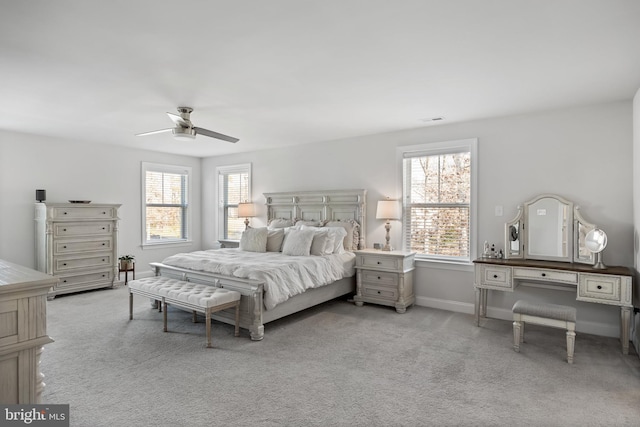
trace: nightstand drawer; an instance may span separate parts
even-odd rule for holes
[[[588,301],[597,300],[595,301],[618,303],[622,302],[621,293],[621,280],[619,276],[613,276],[589,274],[580,274],[580,280],[578,286],[578,300]]]
[[[366,255],[360,255],[357,257],[356,266],[361,267],[380,269],[393,270],[399,270],[402,268],[402,264],[399,265],[399,261],[396,257],[370,255],[368,254]]]
[[[385,287],[371,286],[367,284],[362,286],[362,296],[366,298],[382,299],[392,301],[396,301],[398,296],[397,292],[397,288]]]
[[[397,287],[399,279],[398,274],[386,272],[370,270],[360,270],[359,273],[361,276],[361,280],[363,284],[365,283],[370,284],[376,286],[386,286]]]

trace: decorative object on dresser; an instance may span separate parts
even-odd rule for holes
[[[117,247],[118,215],[119,204],[95,204],[36,203],[35,209],[36,237],[36,262],[37,270],[60,278],[60,285],[48,294],[50,298],[62,294],[113,286],[118,269],[117,262]]]
[[[415,301],[413,277],[415,252],[393,251],[380,252],[376,250],[367,249],[355,251],[357,276],[356,291],[354,298],[356,306],[362,306],[364,302],[386,305],[395,307],[398,313],[405,313],[408,306],[412,305]]]
[[[249,222],[250,224],[249,218],[254,217],[255,215],[255,205],[250,202],[244,202],[238,204],[238,218],[245,218],[245,229],[249,228]]]
[[[543,194],[519,207],[518,215],[511,221],[505,224],[505,259],[492,259],[482,258],[474,261],[475,279],[475,324],[479,326],[481,317],[487,317],[487,295],[489,290],[513,292],[519,284],[528,284],[558,290],[575,290],[577,301],[620,306],[620,339],[623,353],[628,355],[630,322],[632,307],[632,272],[628,267],[614,266],[596,269],[597,262],[592,251],[587,248],[587,237],[596,226],[585,221],[576,205],[560,196]]]
[[[596,256],[595,262],[593,267],[597,269],[602,269],[606,268],[602,260],[602,253],[607,245],[607,236],[605,232],[600,229],[596,228],[591,230],[586,234],[585,241],[585,245],[587,249]]]
[[[54,341],[47,335],[46,307],[48,290],[57,286],[58,278],[0,259],[0,379],[0,404],[15,404],[40,403],[41,395],[45,385],[39,369],[43,346]]]
[[[36,201],[39,202],[44,202],[46,199],[46,190],[42,189],[37,189],[36,192]]]
[[[391,251],[390,240],[390,229],[391,227],[390,220],[394,220],[401,219],[402,213],[402,207],[399,201],[391,200],[387,198],[388,200],[378,201],[377,207],[376,218],[386,220],[385,228],[386,230],[386,242],[382,250],[385,251]]]

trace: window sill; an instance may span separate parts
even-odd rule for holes
[[[171,247],[191,246],[193,242],[190,240],[182,240],[178,241],[171,241],[148,243],[143,243],[141,246],[143,250],[152,249],[157,249]]]
[[[465,262],[460,262],[444,261],[428,259],[421,259],[415,258],[415,264],[417,268],[424,268],[437,269],[470,272],[474,272],[474,267],[473,263]]]

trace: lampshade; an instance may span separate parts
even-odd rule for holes
[[[385,200],[381,201],[378,201],[377,208],[376,219],[401,219],[402,213],[402,207],[400,201],[392,200]]]
[[[246,203],[239,203],[238,206],[238,217],[243,218],[254,217],[255,215],[255,206],[254,204],[249,202],[244,202]]]

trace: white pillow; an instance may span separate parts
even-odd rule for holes
[[[244,251],[257,252],[266,252],[268,232],[266,226],[261,228],[249,228],[245,230],[242,234],[239,246],[240,249]]]
[[[315,234],[314,230],[306,229],[308,230],[296,229],[289,229],[284,240],[282,251],[283,255],[300,256],[306,256],[310,255],[310,248]]]
[[[322,227],[328,230],[333,237],[332,242],[332,249],[331,253],[336,254],[340,254],[345,252],[345,245],[344,241],[347,235],[347,231],[342,227]]]
[[[283,228],[293,226],[293,220],[289,219],[281,218],[276,218],[271,220],[270,220],[268,224],[269,228]]]
[[[327,228],[302,225],[300,229],[310,229],[314,230],[314,237],[311,245],[310,254],[319,256],[332,254],[334,249],[335,232]]]
[[[280,252],[282,247],[283,241],[285,236],[285,232],[284,228],[278,228],[274,229],[268,229],[266,248],[266,252]]]
[[[296,226],[319,226],[321,225],[320,221],[310,220],[296,220],[295,223]]]
[[[330,221],[325,224],[325,226],[330,227],[341,227],[345,229],[347,234],[344,240],[344,249],[349,250],[347,251],[357,250],[359,242],[359,226],[355,220],[346,220],[342,221]]]

